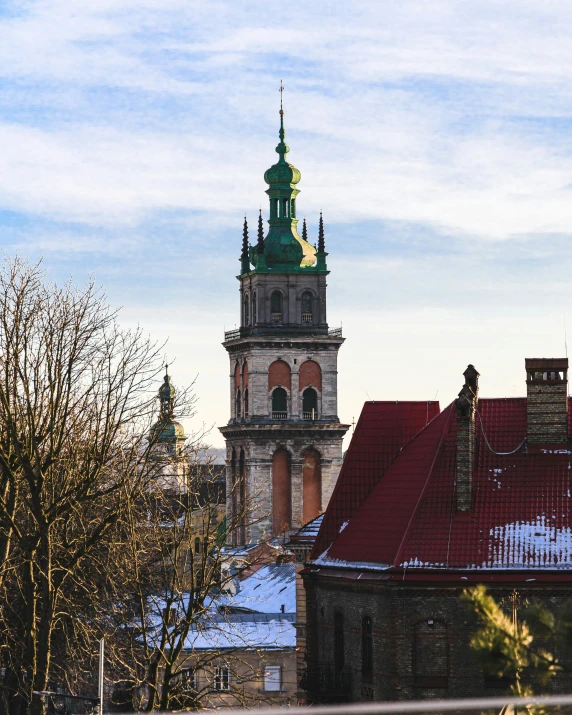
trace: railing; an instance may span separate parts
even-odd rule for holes
[[[282,321],[282,314],[281,312],[277,313],[272,313],[271,315],[271,319],[273,323],[281,323]]]
[[[312,323],[313,321],[313,314],[311,313],[302,313],[302,323]]]
[[[318,416],[317,411],[313,410],[310,412],[303,412],[303,419],[306,420],[314,420],[318,419]]]
[[[224,335],[225,341],[237,339],[241,337],[241,330],[242,329],[238,328],[230,331],[225,331]]]
[[[259,323],[255,325],[238,328],[229,331],[225,331],[224,336],[225,341],[235,340],[251,336],[278,335],[307,335],[326,336],[336,338],[342,338],[342,328],[332,328],[328,330],[325,326],[316,325],[311,322],[306,322],[295,324],[282,324],[281,319],[277,320],[274,316],[283,314],[273,314],[272,323],[263,324]]]
[[[286,420],[288,416],[287,412],[279,412],[273,411],[272,414],[272,418],[278,420]]]
[[[344,705],[342,700],[337,700],[338,704],[330,706],[316,703],[309,707],[296,707],[296,715],[393,715],[410,713],[442,715],[447,712],[457,715],[464,712],[468,715],[495,715],[513,713],[521,715],[539,711],[533,706],[540,706],[547,715],[571,715],[572,695],[557,695],[555,696],[532,696],[517,698],[509,696],[489,698],[412,700],[395,702],[352,702]],[[216,711],[221,715],[235,715],[240,712],[256,713],[256,715],[276,715],[278,709],[274,706],[254,709],[246,708],[221,709]]]

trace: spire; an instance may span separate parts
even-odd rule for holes
[[[308,239],[307,232],[306,218],[304,217],[303,221],[302,234],[302,239],[307,242]]]
[[[245,216],[243,228],[243,233],[242,250],[240,258],[241,264],[241,273],[244,274],[250,272],[250,263],[249,258],[248,229],[246,216]]]
[[[325,253],[325,245],[324,226],[322,212],[320,212],[319,228],[318,247],[318,253]]]
[[[285,143],[284,115],[283,104],[283,95],[284,87],[281,79],[280,90],[280,121],[280,127],[279,134],[280,142],[276,148],[276,152],[279,153],[280,157],[279,163],[285,163],[285,156],[289,151],[289,147]]]
[[[256,248],[257,254],[264,254],[264,234],[263,227],[262,210],[260,210],[258,221],[258,238]]]

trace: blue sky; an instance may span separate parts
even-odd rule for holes
[[[543,1],[429,2],[280,3],[171,0],[0,0],[0,243],[8,255],[18,251],[36,260],[41,255],[50,278],[83,280],[93,274],[128,326],[137,322],[159,340],[165,339],[176,383],[187,384],[197,375],[198,415],[191,426],[222,424],[228,419],[228,362],[221,343],[224,328],[233,328],[238,318],[237,267],[244,211],[254,228],[259,205],[267,209],[263,171],[275,161],[280,78],[284,80],[288,156],[302,172],[298,205],[315,241],[320,208],[324,212],[329,260],[329,316],[332,327],[342,323],[346,338],[339,365],[340,418],[351,422],[365,399],[439,399],[446,404],[459,392],[466,363],[473,362],[480,372],[483,396],[524,394],[524,357],[564,355],[564,323],[569,322],[572,203],[572,4]],[[215,430],[210,439],[218,447],[223,441]]]

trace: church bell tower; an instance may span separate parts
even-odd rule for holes
[[[249,245],[247,221],[245,217],[240,265],[240,328],[225,333],[224,345],[230,357],[230,421],[221,430],[227,445],[227,511],[229,523],[237,523],[237,515],[243,515],[229,540],[236,545],[255,542],[283,534],[309,521],[325,509],[337,480],[342,460],[342,440],[349,426],[340,423],[337,413],[337,353],[344,340],[340,328],[328,328],[326,306],[326,285],[327,271],[323,217],[320,213],[317,247],[310,244],[304,218],[301,237],[298,232],[297,203],[301,173],[285,159],[289,149],[285,142],[284,115],[281,103],[278,152],[279,160],[264,174],[270,203],[267,236],[260,211],[256,244]]]

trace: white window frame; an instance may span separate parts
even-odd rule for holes
[[[230,671],[227,665],[222,665],[220,666],[215,666],[214,673],[213,684],[215,690],[221,692],[225,692],[230,690]]]
[[[280,666],[271,665],[265,667],[264,674],[264,692],[278,692],[282,691],[282,667]]]

